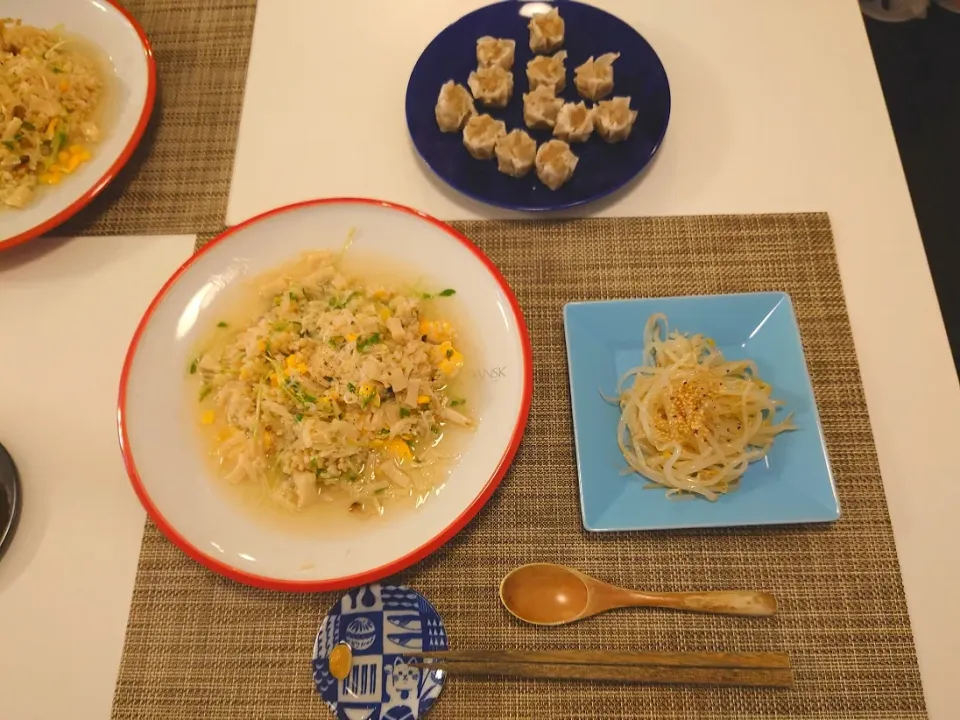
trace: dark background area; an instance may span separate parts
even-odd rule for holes
[[[955,366],[960,370],[960,286],[956,281],[960,268],[960,15],[933,6],[926,19],[891,23],[864,18],[900,155],[949,338]]]

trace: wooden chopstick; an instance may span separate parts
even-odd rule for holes
[[[414,662],[416,666],[468,676],[485,676],[496,675],[540,679],[573,679],[633,683],[678,684],[770,687],[792,687],[793,679],[789,655],[774,653],[671,653],[559,650],[550,651],[484,650],[408,653],[413,660],[431,660],[435,662]]]
[[[748,652],[735,653],[607,651],[587,650],[553,650],[537,651],[515,650],[463,650],[463,651],[417,652],[407,653],[411,657],[450,662],[538,663],[543,664],[663,666],[678,667],[769,669],[789,669],[791,665],[790,656],[780,653]]]
[[[431,670],[442,670],[455,674],[467,676],[488,676],[495,675],[537,679],[568,679],[634,683],[770,687],[788,688],[793,686],[792,670],[786,668],[770,669],[684,667],[680,666],[597,665],[477,662],[456,662],[412,663],[418,667]]]

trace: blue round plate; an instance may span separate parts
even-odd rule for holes
[[[406,117],[413,143],[426,164],[449,185],[473,199],[510,209],[528,211],[556,210],[590,202],[616,191],[637,176],[656,154],[667,129],[671,103],[669,84],[664,67],[650,44],[632,27],[605,11],[571,0],[548,3],[509,1],[485,6],[457,20],[438,35],[423,52],[411,74],[406,93]],[[525,69],[530,58],[528,22],[533,10],[542,11],[556,5],[565,21],[567,87],[561,94],[566,101],[580,101],[573,83],[573,69],[591,57],[610,52],[621,52],[615,67],[615,96],[631,96],[631,107],[639,113],[630,137],[623,143],[608,144],[595,136],[585,143],[573,143],[572,150],[581,159],[571,180],[554,192],[538,181],[533,171],[523,178],[515,179],[499,172],[495,160],[483,161],[472,158],[463,146],[461,134],[440,132],[434,112],[441,85],[451,79],[465,85],[470,72],[476,68],[476,40],[484,35],[516,39],[515,82],[513,97],[505,109],[477,108],[505,121],[509,130],[517,128],[526,129],[539,144],[551,138],[550,131],[527,129],[522,116],[522,94],[529,91]]]
[[[448,648],[447,634],[439,614],[421,594],[406,586],[371,584],[348,591],[326,615],[316,638],[313,657],[313,675],[316,688],[339,720],[417,720],[433,706],[443,687],[447,674],[439,670],[426,672],[412,666],[403,654],[418,651],[442,651]],[[353,659],[350,674],[340,682],[329,673],[328,655],[340,641],[351,645]]]

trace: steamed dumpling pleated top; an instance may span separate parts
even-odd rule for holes
[[[555,94],[563,90],[565,86],[566,76],[566,70],[564,62],[567,55],[566,51],[559,51],[553,56],[537,56],[528,62],[526,71],[531,91],[544,86],[551,88]]]
[[[473,157],[479,159],[489,159],[493,157],[497,140],[507,132],[505,123],[486,114],[472,116],[468,121],[463,129],[463,144]]]
[[[552,190],[556,190],[571,178],[579,159],[573,154],[566,142],[559,140],[551,140],[540,146],[536,155],[535,164],[538,178]]]
[[[575,69],[575,85],[579,94],[583,97],[590,100],[597,100],[611,93],[614,87],[614,73],[613,64],[619,57],[620,53],[607,53],[595,59],[591,57],[584,63]]]
[[[456,132],[461,130],[469,118],[476,114],[473,99],[466,88],[449,80],[442,86],[435,109],[435,113],[438,125],[443,132]]]
[[[526,125],[531,128],[550,129],[554,127],[558,115],[564,103],[563,98],[557,98],[551,86],[543,85],[523,95],[523,114]]]
[[[600,102],[594,109],[594,124],[598,133],[605,141],[613,143],[625,140],[630,134],[633,125],[637,117],[638,112],[630,109],[630,97],[616,97]]]
[[[467,83],[475,99],[487,106],[501,108],[507,106],[513,91],[513,74],[499,65],[493,65],[488,67],[480,67],[469,75]]]
[[[527,174],[533,166],[537,150],[536,142],[523,130],[515,129],[509,133],[501,136],[497,139],[495,149],[499,171],[514,177],[521,177]]]
[[[553,134],[557,137],[568,142],[585,142],[592,133],[594,128],[593,111],[587,108],[583,101],[576,103],[568,103],[564,104],[558,115]]]
[[[501,39],[488,36],[478,38],[476,54],[479,67],[487,67],[498,65],[508,71],[512,69],[515,58],[516,41],[512,39]]]
[[[550,53],[560,47],[564,41],[565,24],[556,7],[552,10],[532,16],[528,25],[530,33],[530,49],[535,53]]]

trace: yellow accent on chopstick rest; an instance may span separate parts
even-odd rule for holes
[[[352,648],[346,642],[340,642],[334,647],[329,656],[328,660],[329,670],[331,675],[338,680],[343,680],[347,678],[350,672],[352,665]]]

